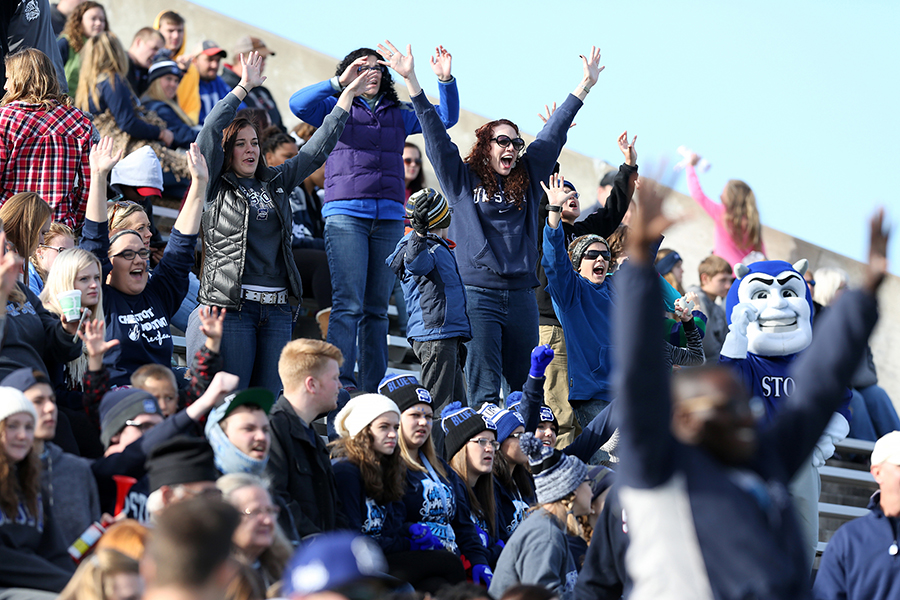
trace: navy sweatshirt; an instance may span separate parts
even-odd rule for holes
[[[818,332],[820,341],[797,360],[792,373],[798,390],[786,400],[778,416],[765,428],[758,431],[758,448],[751,460],[740,467],[729,467],[703,448],[680,443],[671,435],[669,378],[665,368],[663,342],[659,336],[661,299],[657,274],[652,266],[634,265],[618,273],[620,296],[615,328],[619,362],[616,409],[620,432],[620,498],[629,520],[629,575],[635,584],[630,599],[657,598],[664,592],[672,597],[689,597],[795,599],[810,597],[805,551],[786,486],[807,458],[840,402],[843,388],[847,386],[877,319],[876,298],[859,291],[848,291]]]
[[[117,127],[135,139],[155,140],[159,138],[160,128],[145,121],[137,113],[137,107],[140,103],[126,80],[116,74],[110,79],[104,79],[97,84],[99,105],[94,103],[93,98],[89,98],[89,111],[96,116],[103,113],[108,109],[114,118]]]
[[[572,95],[556,110],[520,159],[528,172],[529,186],[520,206],[516,207],[512,200],[500,194],[487,199],[480,180],[460,156],[459,149],[451,140],[436,111],[422,92],[411,99],[423,129],[427,155],[433,166],[443,192],[454,212],[448,236],[456,242],[460,274],[464,284],[483,288],[512,290],[537,287],[539,283],[536,274],[541,233],[538,221],[539,200],[543,194],[539,182],[546,182],[566,141],[568,128],[583,102]]]

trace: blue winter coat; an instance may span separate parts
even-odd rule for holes
[[[139,117],[136,107],[141,104],[132,91],[127,81],[116,74],[113,78],[100,81],[97,85],[99,104],[94,103],[93,98],[89,98],[89,111],[95,116],[101,114],[109,109],[118,128],[127,133],[134,139],[157,140],[160,133],[160,128],[145,121]]]
[[[190,144],[195,141],[199,132],[199,128],[192,127],[183,121],[171,107],[164,102],[157,100],[146,100],[145,107],[149,110],[154,112],[166,122],[168,128],[173,134],[174,140],[172,146],[174,148],[189,148]]]

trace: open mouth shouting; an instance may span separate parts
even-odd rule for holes
[[[252,458],[260,460],[266,457],[268,446],[265,441],[260,441],[253,444],[250,449],[249,456]]]

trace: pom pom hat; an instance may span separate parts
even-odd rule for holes
[[[576,457],[567,455],[553,448],[546,446],[531,433],[526,431],[519,439],[520,446],[524,454],[528,457],[536,488],[536,499],[538,504],[551,503],[564,498],[575,491],[581,484],[587,480],[587,469],[584,463]]]

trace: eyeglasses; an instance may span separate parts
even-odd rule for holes
[[[128,261],[133,261],[136,255],[140,257],[141,259],[146,260],[150,257],[151,251],[145,248],[143,248],[137,251],[133,250],[123,250],[122,252],[109,256],[112,258],[120,257]]]
[[[357,73],[363,73],[369,71],[378,71],[384,73],[386,68],[382,65],[378,65],[372,66],[365,65],[357,67]]]
[[[53,250],[57,251],[57,253],[61,253],[67,249],[63,247],[55,247],[43,244],[39,244],[39,248],[41,248]]]
[[[252,509],[246,509],[241,512],[242,516],[252,519],[256,519],[263,516],[266,516],[273,519],[276,519],[280,513],[280,507],[276,506],[267,506],[265,507],[259,507]]]
[[[525,141],[521,138],[511,138],[505,135],[501,135],[491,139],[491,141],[496,142],[500,147],[505,148],[512,144],[515,150],[519,150],[523,149],[525,145]]]
[[[470,439],[469,442],[472,443],[476,443],[483,449],[490,448],[495,451],[499,449],[500,443],[495,440],[491,440],[487,438],[477,438],[475,439]]]
[[[157,424],[149,421],[141,423],[137,421],[133,420],[127,420],[124,425],[138,428],[143,434],[153,428]]]
[[[602,257],[605,261],[609,262],[611,258],[610,252],[605,250],[598,250],[587,250],[583,256],[583,259],[591,260],[595,260],[599,257]]]
[[[135,206],[140,207],[142,211],[143,207],[138,203],[133,201],[123,200],[113,201],[113,209],[112,213],[108,219],[109,223],[113,223],[115,219],[116,212],[120,209],[124,209],[131,206]]]
[[[411,165],[413,164],[420,165],[422,164],[422,160],[420,159],[404,158],[403,160],[406,165]]]

